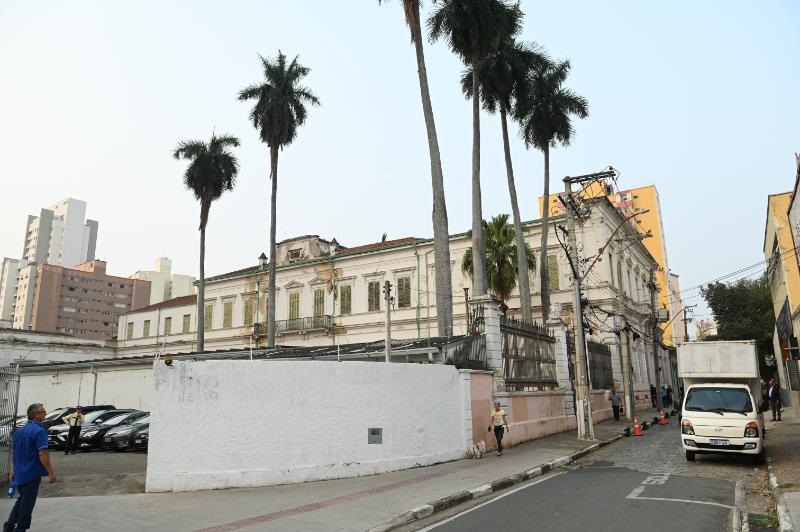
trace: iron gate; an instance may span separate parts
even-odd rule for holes
[[[10,448],[12,432],[15,427],[14,422],[19,413],[18,403],[19,376],[18,365],[0,366],[0,484],[4,485],[8,483],[11,470],[11,462]]]

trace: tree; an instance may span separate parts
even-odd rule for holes
[[[219,137],[213,135],[207,144],[199,140],[181,141],[173,152],[174,159],[185,159],[191,161],[184,174],[184,184],[200,203],[200,265],[197,300],[197,342],[196,351],[204,352],[204,331],[205,327],[204,304],[204,287],[205,233],[211,204],[226,191],[233,190],[238,172],[238,161],[228,148],[239,146],[239,139],[225,134]]]
[[[502,303],[502,307],[504,314],[507,309],[506,303],[517,283],[518,273],[517,257],[518,253],[518,246],[516,242],[514,228],[508,222],[509,215],[501,214],[492,218],[491,222],[482,221],[483,229],[483,235],[487,255],[486,266],[487,284],[489,289]],[[471,277],[474,275],[473,249],[468,247],[462,260],[462,271]],[[527,244],[523,244],[522,252],[525,257],[525,267],[530,270],[534,270],[536,265],[534,253]]]
[[[585,119],[588,115],[588,103],[586,99],[563,87],[570,69],[569,60],[558,63],[547,62],[538,64],[530,72],[528,91],[517,95],[515,109],[515,116],[522,124],[521,132],[527,148],[532,146],[544,153],[544,183],[542,229],[540,257],[540,264],[546,265],[549,226],[550,148],[560,143],[565,146],[569,145],[574,133],[570,116],[574,115]],[[548,321],[550,308],[550,290],[549,267],[540,267],[542,315],[544,323]]]
[[[432,107],[422,40],[419,0],[402,0],[405,18],[409,29],[416,56],[418,79],[424,119],[426,128],[431,168],[432,196],[433,201],[432,214],[434,241],[434,263],[441,266],[435,268],[435,278],[436,292],[435,296],[438,331],[440,336],[452,336],[453,323],[452,283],[451,279],[449,231],[440,152]]]
[[[712,312],[717,325],[717,336],[707,336],[705,340],[756,340],[757,346],[763,376],[772,371],[765,366],[765,355],[773,353],[773,334],[775,319],[772,299],[770,294],[768,278],[766,274],[757,279],[741,279],[731,284],[716,282],[701,288],[701,293]]]
[[[499,110],[508,185],[512,209],[517,255],[517,268],[522,320],[532,321],[530,285],[522,224],[517,197],[512,164],[508,132],[507,116],[512,110],[514,95],[527,92],[528,72],[538,64],[546,62],[547,58],[539,52],[536,46],[517,42],[512,39],[503,43],[497,51],[493,52],[481,63],[478,73],[480,95],[485,110],[493,114]],[[469,66],[462,76],[462,90],[469,99],[473,96],[473,70]]]
[[[250,85],[239,92],[239,101],[256,100],[249,117],[254,126],[259,132],[261,141],[267,144],[270,156],[271,204],[268,285],[267,323],[267,346],[271,348],[275,347],[275,291],[276,267],[276,220],[278,165],[278,151],[295,141],[298,128],[304,124],[307,116],[306,105],[319,105],[319,100],[309,89],[301,85],[301,81],[311,70],[298,63],[298,56],[288,63],[285,55],[279,51],[276,59],[272,60],[259,56],[262,63],[264,79],[262,83]]]
[[[472,247],[475,258],[473,284],[474,296],[479,297],[486,294],[486,253],[483,247],[482,228],[482,203],[480,181],[480,134],[479,83],[478,74],[481,64],[490,53],[498,49],[500,45],[518,33],[521,28],[522,14],[518,6],[503,0],[443,0],[439,6],[430,17],[428,21],[431,40],[445,39],[453,52],[467,65],[472,66],[472,104],[473,126],[472,163]]]

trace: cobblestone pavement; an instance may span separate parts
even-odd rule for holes
[[[678,418],[671,417],[667,426],[653,426],[640,437],[623,438],[614,444],[599,450],[576,462],[574,467],[586,466],[596,462],[608,462],[618,466],[648,473],[667,473],[671,475],[682,475],[743,482],[747,492],[748,512],[756,514],[774,514],[774,508],[769,485],[766,465],[754,466],[750,458],[736,455],[698,454],[695,462],[688,462],[680,444]]]

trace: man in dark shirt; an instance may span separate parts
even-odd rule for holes
[[[56,476],[51,465],[48,450],[47,431],[41,424],[46,414],[44,407],[41,403],[36,403],[29,406],[27,410],[28,423],[14,433],[12,446],[13,460],[13,472],[12,479],[16,486],[19,496],[12,510],[8,519],[3,525],[3,532],[18,532],[25,531],[30,528],[32,512],[37,498],[42,476],[48,476],[50,484],[56,481]]]
[[[781,421],[782,394],[780,388],[776,383],[774,379],[769,380],[768,396],[772,410],[772,421]]]

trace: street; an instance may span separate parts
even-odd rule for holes
[[[747,458],[717,455],[698,455],[696,463],[687,462],[678,442],[677,418],[672,418],[668,427],[655,426],[638,438],[627,438],[591,454],[564,470],[500,494],[491,500],[420,522],[406,530],[434,530],[438,532],[484,530],[488,527],[506,530],[530,530],[534,523],[537,530],[599,531],[631,529],[645,524],[653,530],[705,531],[730,529],[737,500],[737,480],[747,494],[748,512],[766,513],[769,499],[761,494],[766,477],[764,469],[753,466]]]

